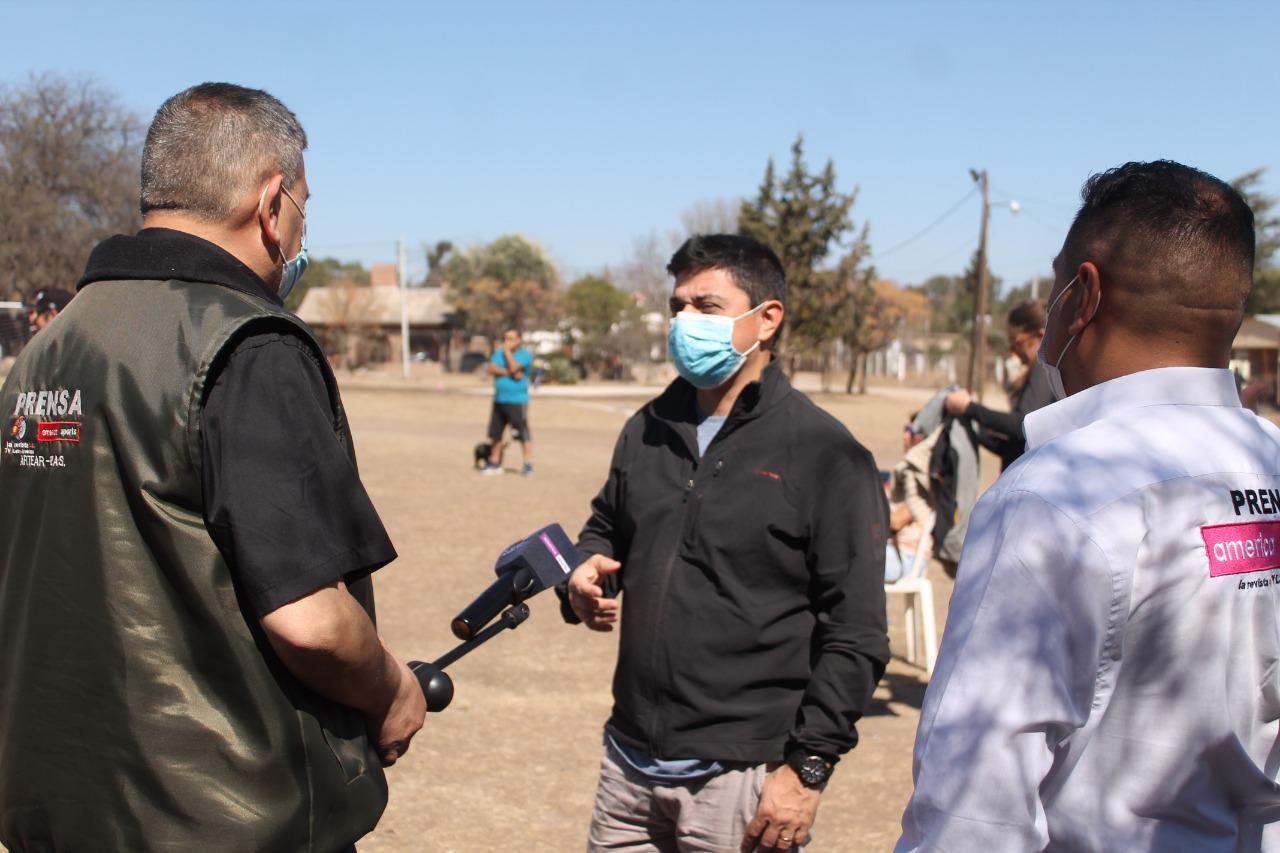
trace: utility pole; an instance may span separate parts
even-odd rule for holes
[[[410,378],[410,351],[407,288],[407,275],[404,240],[400,239],[398,243],[398,279],[400,294],[401,320],[402,354],[403,376],[406,380]]]
[[[990,212],[988,190],[988,175],[986,170],[978,171],[970,169],[971,177],[980,184],[982,195],[982,210],[977,275],[970,358],[966,385],[972,395],[980,402],[985,382],[985,346],[988,280],[987,263],[987,246],[988,224]]]

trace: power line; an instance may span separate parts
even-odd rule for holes
[[[935,270],[941,263],[952,259],[964,250],[972,250],[974,241],[971,237],[966,237],[964,241],[929,263],[899,274],[900,279],[912,277]]]
[[[1024,208],[1021,212],[1029,219],[1049,232],[1064,237],[1069,227],[1061,224],[1056,224],[1040,218],[1038,214],[1030,212]]]
[[[374,248],[377,249],[384,249],[389,253],[394,254],[396,251],[396,242],[393,240],[381,240],[379,241],[353,242],[343,243],[320,243],[317,247],[313,247],[313,251],[323,250],[328,251],[339,250],[362,249]]]
[[[919,239],[943,222],[953,214],[973,195],[979,190],[976,184],[958,201],[923,229],[914,235],[881,252],[873,252],[871,257],[878,260],[901,249]]]

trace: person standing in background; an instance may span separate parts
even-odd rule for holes
[[[75,295],[71,292],[61,288],[51,287],[39,290],[32,298],[28,304],[30,332],[34,334],[44,329],[68,304]]]
[[[531,353],[523,347],[521,333],[513,328],[503,332],[502,346],[494,353],[488,365],[489,374],[494,377],[494,395],[488,434],[491,444],[489,461],[480,471],[486,475],[502,474],[503,434],[506,427],[510,425],[513,439],[521,441],[523,466],[521,473],[527,476],[533,473],[533,448],[528,423],[529,385],[533,361]]]
[[[947,414],[968,418],[980,427],[977,432],[980,444],[1000,457],[1003,471],[1025,452],[1023,422],[1027,414],[1055,401],[1045,368],[1036,359],[1045,331],[1045,317],[1044,304],[1036,299],[1019,304],[1009,312],[1006,329],[1009,351],[1024,365],[1025,371],[1015,384],[1011,402],[1011,410],[1006,412],[989,408],[973,400],[969,392],[962,389],[948,394],[944,403]]]

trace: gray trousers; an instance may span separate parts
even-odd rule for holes
[[[737,853],[747,827],[757,810],[765,777],[773,767],[761,764],[685,782],[657,782],[637,772],[606,742],[601,763],[598,788],[587,844],[588,852],[620,850],[645,853]]]

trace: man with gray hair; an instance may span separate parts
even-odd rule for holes
[[[425,702],[414,676],[381,641],[375,626],[370,574],[397,556],[357,474],[349,429],[332,372],[312,334],[281,302],[305,269],[306,135],[293,113],[268,93],[227,84],[201,84],[172,97],[158,111],[144,145],[141,190],[142,232],[108,239],[93,250],[75,300],[22,353],[0,392],[5,427],[0,465],[0,842],[12,849],[343,850],[374,827],[387,802],[383,767],[401,757],[424,720]]]

